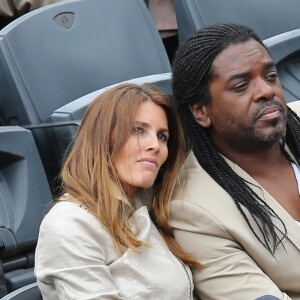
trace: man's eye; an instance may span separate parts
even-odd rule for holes
[[[267,72],[266,77],[267,79],[275,81],[273,80],[275,80],[279,77],[278,76],[277,72],[273,71],[268,73]]]
[[[134,127],[132,128],[132,132],[135,133],[139,134],[144,133],[144,128],[139,126]]]
[[[158,136],[158,138],[162,141],[167,142],[169,138],[168,135],[167,135],[163,133],[159,133]]]
[[[233,90],[238,92],[241,91],[245,90],[247,88],[248,84],[248,83],[244,81],[245,82],[242,82],[238,84],[233,87]]]

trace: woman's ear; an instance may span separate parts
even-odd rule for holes
[[[193,103],[195,104],[190,105],[190,109],[195,119],[199,125],[205,128],[209,128],[211,125],[211,121],[210,117],[208,113],[207,106],[204,106],[198,103]]]

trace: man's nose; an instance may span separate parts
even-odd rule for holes
[[[256,80],[255,86],[254,97],[254,101],[266,101],[271,100],[274,98],[275,94],[273,85],[264,79],[262,78],[260,78]]]

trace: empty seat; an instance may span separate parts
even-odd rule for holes
[[[34,262],[34,253],[41,221],[52,198],[50,190],[44,170],[31,132],[20,127],[14,126],[2,126],[0,129],[0,293],[0,297],[9,292],[35,281],[33,270]]]
[[[179,37],[180,43],[201,28],[214,24],[231,22],[250,26],[263,40],[281,33],[300,28],[300,20],[299,18],[300,4],[299,0],[288,0],[284,1],[278,0],[253,0],[249,1],[231,0],[174,0],[178,27]]]
[[[0,31],[0,117],[5,125],[17,125],[40,124],[48,121],[51,114],[60,107],[86,94],[114,83],[142,76],[170,72],[170,63],[158,31],[143,0],[74,0],[46,6],[31,12],[15,20]],[[48,174],[56,165],[51,139],[51,130],[34,130],[34,135]]]

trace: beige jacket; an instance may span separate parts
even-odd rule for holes
[[[0,17],[10,18],[13,19],[26,13],[33,10],[47,5],[50,4],[58,2],[62,2],[64,0],[0,0]]]
[[[146,206],[140,207],[134,214],[136,223],[132,229],[138,231],[138,237],[150,246],[144,246],[140,248],[140,254],[128,249],[122,256],[117,251],[112,238],[95,216],[74,202],[59,201],[42,220],[35,257],[35,271],[38,285],[44,300],[52,300],[73,299],[98,300],[102,299],[111,300],[131,299],[138,300],[152,299],[173,300],[192,300],[193,281],[190,269],[174,256],[169,249],[151,220]]]
[[[251,177],[237,165],[228,161],[235,172],[252,184],[253,190],[261,196],[278,215],[285,224],[288,232],[288,238],[283,241],[285,250],[281,245],[273,256],[261,245],[252,232],[229,195],[201,168],[192,152],[186,162],[180,176],[181,187],[177,186],[171,206],[171,224],[175,229],[175,236],[184,249],[194,254],[204,264],[202,269],[193,271],[196,294],[203,300],[252,300],[266,294],[275,296],[281,299],[289,299],[300,300],[300,224],[295,221],[269,193],[265,190]],[[300,113],[300,101],[291,105],[296,112]],[[277,220],[273,220],[278,227],[282,232],[282,224]],[[251,218],[248,213],[253,228],[257,228]]]

